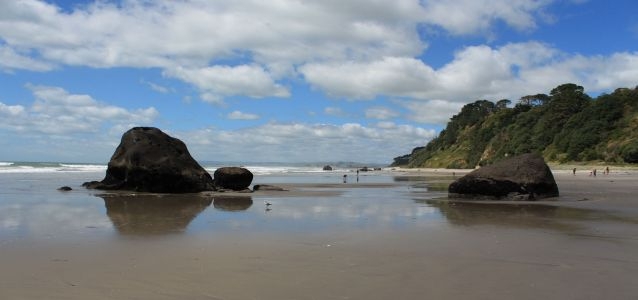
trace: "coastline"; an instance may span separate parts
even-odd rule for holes
[[[624,170],[594,177],[582,172],[574,176],[567,170],[554,170],[561,194],[557,199],[525,203],[454,203],[430,197],[431,192],[443,196],[445,184],[469,170],[420,169],[416,170],[385,170],[361,175],[361,182],[340,183],[341,171],[315,174],[299,182],[290,182],[290,177],[257,177],[254,183],[280,184],[290,191],[260,191],[248,194],[225,193],[210,195],[212,204],[196,202],[186,208],[168,207],[183,214],[181,218],[145,210],[136,214],[109,204],[91,191],[77,190],[67,194],[48,189],[41,194],[47,206],[67,202],[63,208],[42,217],[57,219],[78,209],[77,205],[88,201],[105,210],[112,224],[94,225],[95,214],[73,227],[40,228],[41,233],[32,238],[20,236],[20,232],[4,236],[0,242],[0,299],[389,299],[539,299],[633,299],[638,292],[638,203],[634,200],[638,170]],[[251,204],[235,206],[222,202],[215,204],[216,199],[235,196],[251,198]],[[131,225],[140,220],[148,223],[150,227],[141,228]],[[271,212],[264,206],[263,201],[273,202]],[[180,196],[182,200],[194,199],[191,194]],[[396,179],[380,182],[376,176]],[[142,230],[156,230],[150,234],[137,234]],[[76,216],[87,215],[83,209]]]

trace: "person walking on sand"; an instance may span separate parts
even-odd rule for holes
[[[605,175],[609,175],[609,171],[610,173],[609,169],[608,165],[605,169]]]
[[[572,171],[574,176],[576,173],[576,168],[572,168],[574,169]]]
[[[593,176],[596,177],[596,174],[597,170],[595,169],[593,169]]]
[[[345,173],[343,176],[343,183],[347,183],[347,176]]]

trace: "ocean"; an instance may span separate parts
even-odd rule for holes
[[[326,164],[309,164],[299,163],[295,164],[273,163],[251,163],[247,164],[239,163],[209,162],[205,162],[200,165],[212,174],[218,167],[229,166],[240,166],[248,169],[255,175],[294,174],[323,173],[323,166],[328,165],[333,166],[333,171],[349,173],[355,172],[359,168],[365,167],[374,168],[382,168],[381,164],[364,164],[348,163]],[[108,165],[104,164],[76,163],[44,162],[0,162],[0,173],[53,173],[76,172],[93,172],[106,171]]]

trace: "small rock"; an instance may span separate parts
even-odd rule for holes
[[[287,191],[287,190],[281,187],[276,186],[272,185],[267,185],[261,184],[263,185],[254,185],[253,190],[255,191],[259,190],[264,191]]]
[[[71,191],[72,189],[71,187],[67,186],[63,186],[57,189],[59,191]]]
[[[214,173],[214,184],[217,189],[228,189],[236,191],[246,190],[250,185],[253,178],[253,174],[248,170],[244,168],[238,167],[223,167],[217,169]]]

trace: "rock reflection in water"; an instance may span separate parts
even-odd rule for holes
[[[574,223],[568,221],[574,221],[591,219],[594,212],[584,209],[561,207],[549,205],[529,204],[516,204],[450,201],[426,200],[427,204],[440,210],[441,213],[451,224],[468,226],[477,225],[497,225],[511,227],[518,227],[547,228],[564,231],[578,230],[578,226]]]
[[[213,200],[213,204],[214,208],[219,210],[226,211],[242,211],[246,210],[252,206],[253,202],[252,198],[250,197],[232,196],[228,197],[224,196],[225,197],[217,197]]]
[[[118,233],[125,235],[153,235],[160,234],[179,233],[185,231],[191,221],[211,204],[213,199],[194,195],[100,195],[104,200],[108,216]]]

